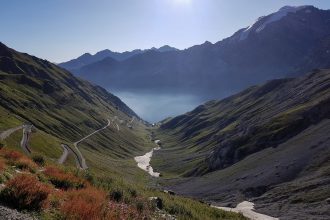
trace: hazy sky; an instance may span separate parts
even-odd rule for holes
[[[182,49],[208,41],[215,42],[231,35],[240,28],[247,26],[260,16],[268,14],[277,10],[284,5],[302,5],[311,4],[324,9],[330,9],[330,0],[294,0],[290,1],[272,0],[0,0],[0,40],[9,46],[21,51],[55,62],[65,61],[78,56],[86,52],[94,53],[103,49],[110,49],[114,51],[124,51],[139,48],[143,49],[162,46],[166,44]]]

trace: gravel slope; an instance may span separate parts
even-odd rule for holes
[[[0,206],[0,219],[3,220],[33,220],[37,218],[32,217],[29,215],[21,213],[16,210],[12,209],[2,206]]]

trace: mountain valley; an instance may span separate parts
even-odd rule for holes
[[[44,59],[18,51],[0,41],[0,219],[110,220],[114,219],[173,220],[254,219],[259,220],[306,219],[325,220],[330,218],[330,11],[307,5],[303,6],[284,6],[275,12],[259,18],[251,25],[236,32],[231,36],[215,43],[207,42],[181,50],[167,45],[157,48],[119,52],[106,49],[93,54],[87,53],[66,62],[56,64]],[[180,2],[181,6],[192,3],[188,0]]]
[[[267,214],[285,219],[291,219],[288,217],[298,216],[297,211],[304,209],[302,216],[310,215],[316,218],[316,211],[321,217],[328,215],[329,205],[326,201],[329,196],[329,154],[330,138],[329,134],[330,100],[330,70],[314,70],[316,71],[295,79],[273,80],[259,86],[255,86],[220,101],[210,101],[185,114],[171,119],[161,124],[160,128],[155,131],[156,138],[162,140],[162,149],[155,152],[151,163],[154,169],[161,172],[165,180],[165,185],[175,191],[190,196],[217,202],[223,205],[232,205],[243,200],[256,200]],[[262,203],[271,204],[272,210],[267,212],[267,206]],[[312,205],[310,208],[304,207],[307,201]],[[315,190],[308,191],[308,187]]]

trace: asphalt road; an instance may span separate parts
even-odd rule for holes
[[[84,137],[78,141],[74,143],[73,144],[75,148],[81,163],[80,164],[81,169],[88,169],[88,167],[86,163],[86,161],[82,154],[78,148],[78,144],[80,143],[91,136],[101,131],[102,130],[103,130],[110,126],[111,122],[109,119],[107,119],[108,123],[107,125],[100,129],[99,129]]]
[[[33,125],[23,125],[23,133],[21,142],[21,146],[23,150],[26,154],[31,154],[31,149],[30,149],[28,144],[32,131]]]
[[[0,140],[4,140],[5,139],[13,133],[18,130],[23,129],[24,125],[19,125],[21,126],[18,126],[14,128],[9,129],[0,133]]]
[[[65,144],[61,144],[61,146],[63,149],[63,153],[59,159],[58,162],[59,164],[63,164],[66,160],[69,154],[69,150],[67,145]]]

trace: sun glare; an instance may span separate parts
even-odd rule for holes
[[[177,4],[190,4],[191,2],[191,0],[172,0]]]

